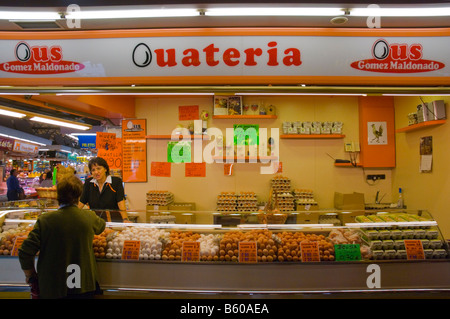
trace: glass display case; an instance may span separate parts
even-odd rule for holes
[[[442,235],[436,222],[427,210],[395,210],[389,211],[324,211],[271,214],[260,212],[208,212],[179,210],[175,211],[128,211],[134,222],[125,223],[108,221],[105,231],[94,238],[93,245],[102,286],[109,291],[125,293],[132,291],[181,291],[242,292],[279,293],[363,291],[406,291],[450,289],[449,245]],[[0,263],[12,263],[15,238],[27,235],[38,216],[54,209],[43,208],[16,210],[8,209],[0,212],[0,222],[2,229],[0,236]],[[370,267],[381,272],[384,281],[372,287],[369,281]],[[4,272],[0,279],[3,284],[11,280]],[[105,211],[95,211],[99,216],[106,217]]]

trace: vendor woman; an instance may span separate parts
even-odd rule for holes
[[[106,161],[106,160],[100,157],[97,157],[90,160],[88,164],[92,177],[86,179],[78,207],[82,208],[87,204],[91,210],[99,210],[97,213],[102,217],[107,218],[107,211],[119,211],[123,221],[128,221],[126,209],[124,190],[122,181],[119,177],[111,176],[110,173],[109,166]]]

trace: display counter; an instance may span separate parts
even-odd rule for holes
[[[355,212],[311,212],[320,223],[286,223],[295,220],[291,215],[275,224],[252,223],[252,218],[242,219],[243,223],[232,227],[219,224],[134,223],[120,223],[108,222],[105,231],[94,238],[93,246],[97,259],[100,285],[105,291],[104,297],[119,297],[137,295],[144,298],[164,294],[185,294],[223,296],[297,297],[304,294],[323,295],[359,294],[363,293],[386,294],[429,293],[450,294],[450,264],[448,243],[443,237],[436,222],[427,211],[396,210],[389,212],[359,211]],[[49,210],[43,210],[32,215],[25,212],[4,210],[0,220],[3,230],[0,236],[2,245],[0,284],[3,288],[25,287],[23,275],[16,256],[11,256],[5,250],[13,251],[15,238],[26,235],[35,221],[32,217]],[[214,216],[227,217],[227,212],[208,212]],[[207,213],[191,211],[189,216],[203,215]],[[164,212],[165,217],[177,212]],[[260,211],[246,214],[262,214]],[[301,212],[294,212],[294,217]]]

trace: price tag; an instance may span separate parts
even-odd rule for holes
[[[167,177],[171,177],[171,163],[165,162],[152,162],[151,165],[151,176]]]
[[[334,244],[335,254],[335,260],[338,261],[357,261],[361,260],[360,244],[337,244],[335,246]]]
[[[405,248],[408,260],[424,260],[425,258],[424,250],[422,244],[423,243],[419,240],[404,240]]]
[[[27,237],[28,236],[19,236],[21,237],[16,237],[11,253],[11,256],[18,256],[18,250],[21,246],[23,242]]]
[[[186,241],[182,243],[182,247],[181,260],[183,261],[200,261],[200,242],[194,241]]]
[[[244,263],[256,263],[257,261],[257,243],[253,241],[249,242],[239,242],[239,262]]]
[[[140,241],[132,240],[125,240],[123,246],[122,256],[122,260],[139,260],[140,248]]]
[[[226,163],[225,165],[224,163],[224,175],[227,176],[232,176],[233,174],[233,164]]]
[[[199,106],[197,105],[193,105],[191,106],[179,106],[179,119],[180,121],[189,120],[198,120],[199,118]]]
[[[200,163],[185,163],[185,177],[205,177],[206,175],[206,163],[204,162]]]
[[[301,242],[300,244],[301,254],[301,258],[302,262],[319,262],[320,260],[319,247],[318,242]]]

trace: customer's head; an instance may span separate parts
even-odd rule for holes
[[[45,179],[52,179],[52,172],[47,172],[49,173],[46,173]]]
[[[61,180],[57,185],[57,199],[60,205],[74,205],[78,204],[79,199],[82,193],[83,185],[80,179],[73,175]]]
[[[106,176],[108,176],[110,173],[109,166],[106,160],[100,157],[95,157],[90,160],[88,164],[89,170],[93,173],[94,168],[103,167],[105,171]]]
[[[14,176],[18,174],[17,170],[16,169],[12,169],[10,172],[10,175],[13,176],[14,174]]]

